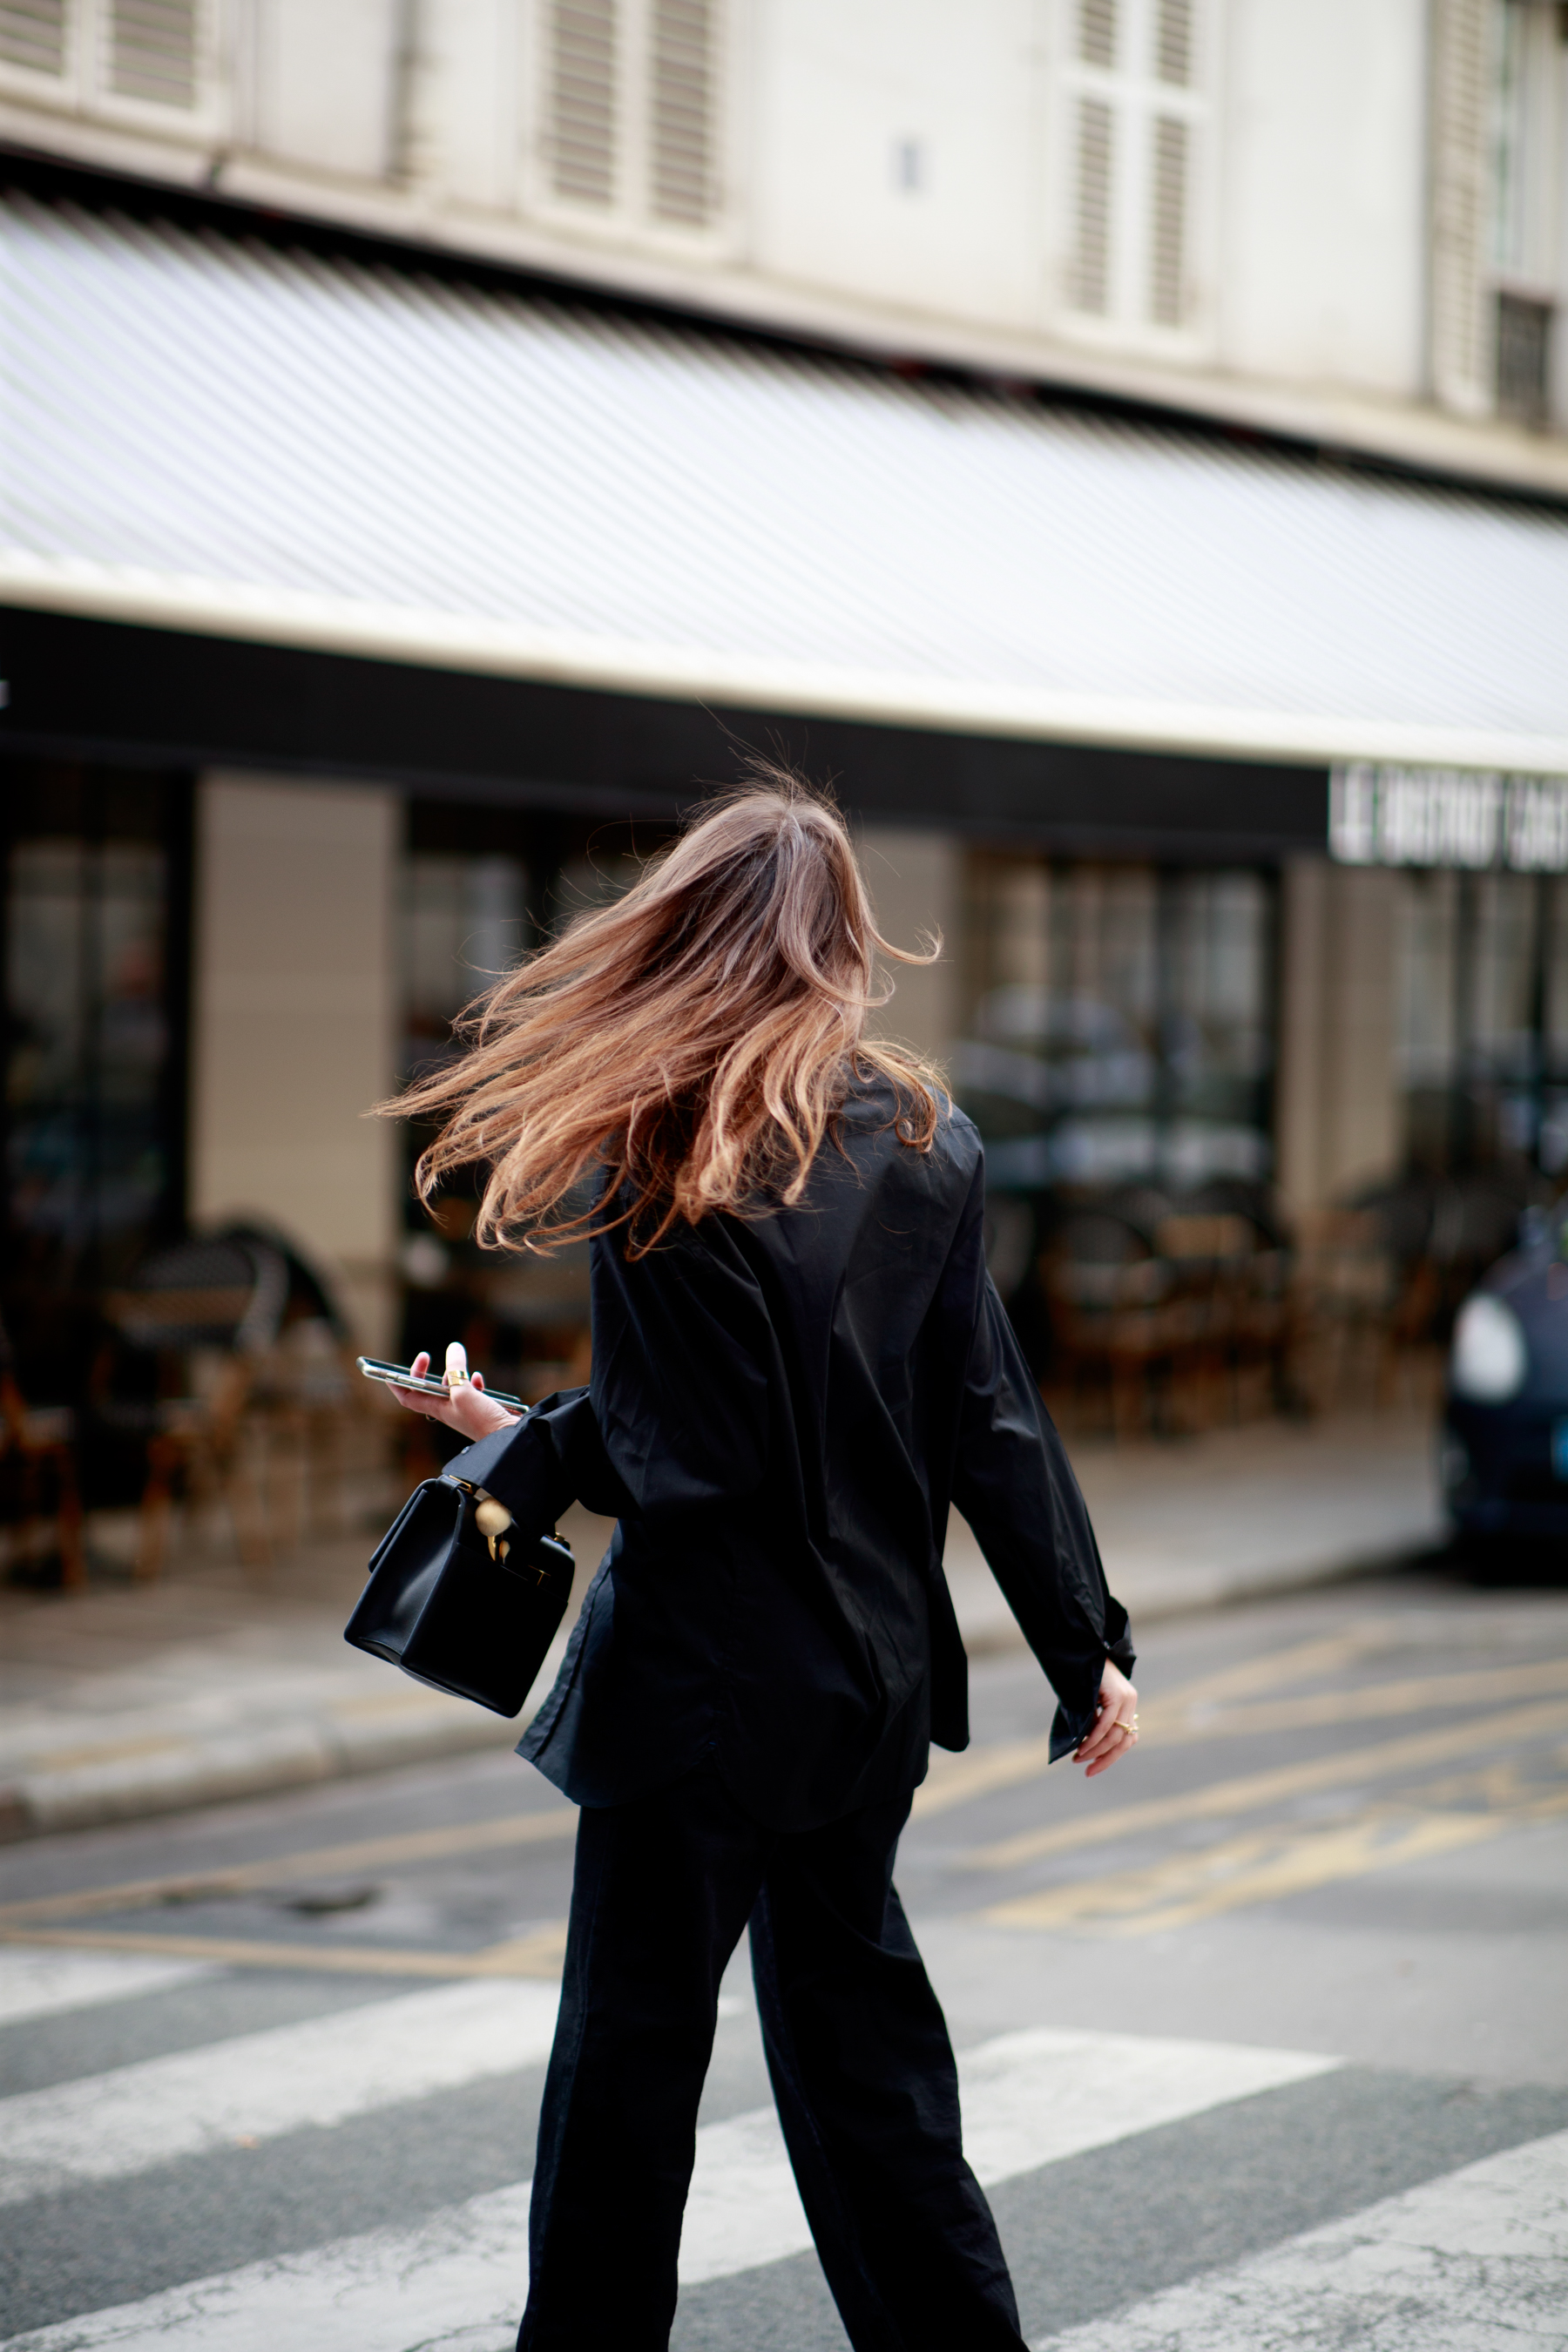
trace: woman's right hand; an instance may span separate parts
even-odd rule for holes
[[[521,1416],[508,1411],[485,1395],[482,1372],[468,1376],[465,1350],[460,1343],[452,1342],[446,1350],[447,1395],[443,1400],[425,1391],[392,1386],[391,1392],[405,1408],[423,1417],[439,1422],[472,1442],[519,1423]],[[420,1351],[409,1368],[416,1379],[426,1376],[431,1360],[428,1351]]]

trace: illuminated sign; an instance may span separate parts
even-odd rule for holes
[[[1336,766],[1331,777],[1330,847],[1334,859],[1348,864],[1550,872],[1568,872],[1568,778],[1411,766],[1366,761]]]

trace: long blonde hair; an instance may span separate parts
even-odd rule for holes
[[[474,1232],[481,1244],[537,1250],[626,1223],[629,1254],[641,1254],[679,1220],[693,1223],[716,1210],[752,1216],[800,1200],[813,1161],[854,1080],[879,1074],[893,1087],[895,1131],[910,1149],[930,1150],[939,1118],[938,1077],[913,1052],[864,1036],[866,1015],[887,1000],[874,992],[873,951],[909,964],[929,962],[941,950],[900,950],[879,933],[850,837],[838,811],[790,771],[755,761],[746,786],[705,809],[619,900],[580,919],[476,999],[456,1026],[469,1049],[456,1065],[423,1078],[378,1111],[443,1122],[416,1166],[418,1192],[427,1201],[450,1172],[477,1164],[489,1170]]]

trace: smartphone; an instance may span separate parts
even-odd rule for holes
[[[444,1380],[428,1374],[416,1378],[407,1366],[362,1356],[357,1359],[358,1370],[367,1379],[423,1393],[445,1397],[452,1392]],[[503,1408],[521,1413],[529,1411],[523,1401],[513,1395],[489,1389],[487,1385],[480,1393]]]

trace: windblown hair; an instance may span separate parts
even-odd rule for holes
[[[838,812],[789,771],[755,762],[748,784],[703,812],[618,901],[582,918],[473,1002],[456,1026],[469,1050],[453,1066],[418,1081],[381,1112],[443,1122],[416,1164],[416,1186],[426,1201],[454,1171],[479,1164],[489,1171],[474,1232],[482,1245],[537,1250],[626,1223],[628,1255],[642,1255],[674,1225],[720,1211],[752,1217],[800,1200],[813,1161],[854,1084],[879,1075],[892,1084],[896,1133],[910,1149],[930,1150],[940,1115],[937,1075],[909,1050],[865,1037],[866,1018],[891,992],[874,992],[873,951],[909,964],[932,961],[941,940],[916,953],[896,949],[878,932],[850,838]]]

